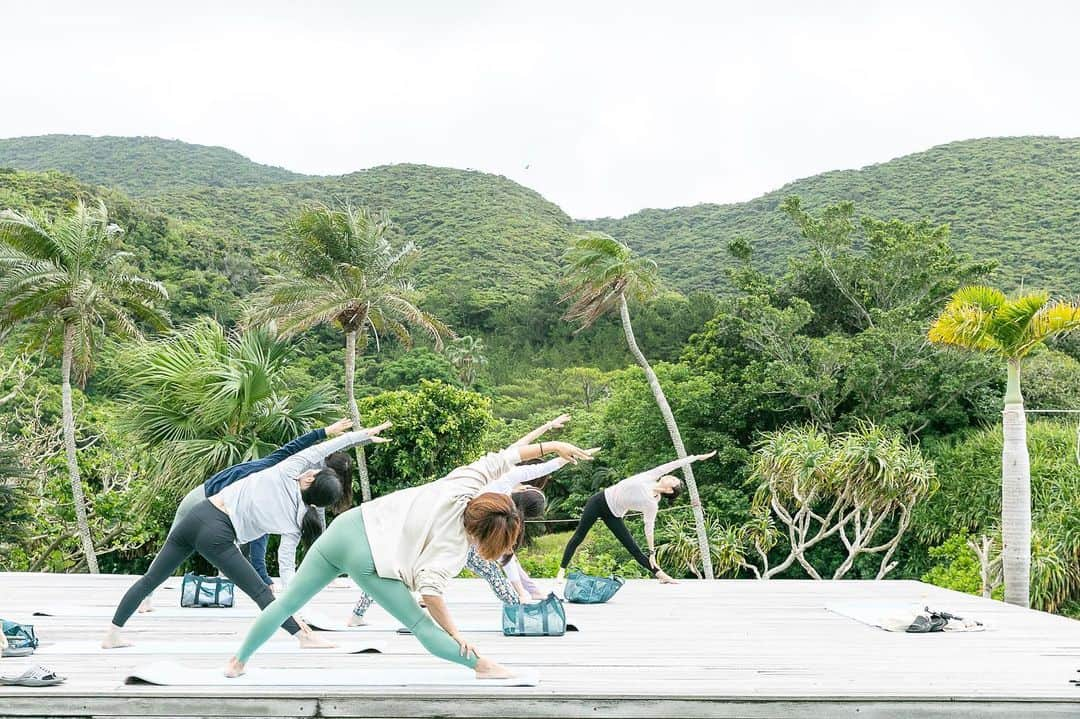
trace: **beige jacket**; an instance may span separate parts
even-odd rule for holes
[[[463,514],[469,501],[482,492],[485,486],[506,474],[520,461],[519,447],[511,447],[497,453],[490,453],[470,465],[455,469],[443,478],[430,483],[398,491],[362,504],[361,508],[367,536],[378,575],[385,578],[398,579],[411,589],[425,595],[441,595],[448,581],[459,573],[465,564],[469,544],[463,524]]]

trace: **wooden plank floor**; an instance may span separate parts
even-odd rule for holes
[[[34,623],[44,646],[35,660],[70,677],[65,685],[49,689],[0,688],[0,716],[545,717],[794,717],[1080,716],[1080,690],[1069,683],[1080,666],[1080,622],[1010,606],[909,581],[866,582],[754,581],[685,582],[675,586],[633,580],[606,606],[567,605],[569,619],[582,629],[561,638],[507,638],[492,632],[471,635],[482,650],[509,665],[539,669],[543,683],[534,688],[437,687],[341,688],[161,687],[124,685],[124,678],[135,665],[165,659],[201,666],[222,666],[227,655],[57,654],[48,645],[57,642],[100,640],[107,616],[133,577],[0,573],[0,617]],[[984,620],[991,630],[972,634],[905,635],[883,632],[825,610],[827,603],[875,601],[924,603]],[[242,596],[236,612],[190,610],[190,616],[136,615],[128,624],[128,637],[137,642],[182,642],[194,637],[235,645],[251,621],[252,605]],[[363,637],[388,642],[387,652],[375,655],[330,654],[313,650],[255,655],[251,667],[336,667],[362,673],[366,667],[438,667],[413,638],[388,631],[366,632]],[[454,580],[447,598],[460,626],[498,625],[499,604],[479,580]],[[312,602],[321,613],[345,617],[357,593],[351,588],[331,586]],[[31,617],[33,610],[54,605],[82,607],[95,616]],[[157,592],[157,606],[177,606],[176,588]],[[26,659],[0,659],[0,674],[28,664]],[[372,609],[372,622],[387,627],[393,623],[380,609]],[[323,634],[341,640],[356,634]]]

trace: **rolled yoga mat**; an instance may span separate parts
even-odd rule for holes
[[[237,678],[226,678],[220,667],[208,668],[185,665],[172,662],[156,662],[133,670],[125,679],[125,684],[150,684],[162,686],[254,686],[295,687],[338,686],[344,687],[399,686],[458,686],[483,688],[500,687],[536,686],[541,682],[536,671],[526,670],[511,679],[477,679],[471,670],[456,665],[429,669],[423,668],[356,667],[337,669],[262,669],[256,668]]]
[[[240,643],[240,637],[229,642],[189,640],[134,642],[133,646],[105,650],[96,641],[63,641],[51,643],[41,643],[36,652],[43,656],[68,654],[74,655],[95,654],[121,655],[126,654],[151,655],[220,655],[225,657],[234,655]],[[285,654],[299,654],[306,653],[337,654],[382,653],[388,642],[351,639],[332,649],[301,649],[295,640],[277,640],[267,643],[260,649],[260,653]]]

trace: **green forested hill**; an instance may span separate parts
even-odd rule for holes
[[[301,179],[306,176],[280,168],[258,164],[231,150],[151,137],[94,137],[82,135],[45,135],[40,136],[0,139],[0,166],[29,170],[58,170],[75,176],[87,183],[118,188],[132,196],[141,196],[196,186],[223,187],[255,186]]]
[[[146,210],[171,217],[173,252],[208,281],[223,273],[233,295],[245,295],[257,275],[254,264],[268,255],[289,215],[305,200],[344,201],[388,210],[403,232],[422,248],[418,283],[443,298],[440,304],[483,315],[508,295],[526,296],[550,284],[573,223],[559,208],[531,190],[502,177],[476,172],[416,165],[382,166],[338,177],[312,178],[253,163],[231,151],[151,138],[96,138],[52,135],[0,141],[0,165],[63,170],[88,183],[105,185],[142,199]],[[657,260],[670,283],[681,289],[724,289],[728,242],[741,237],[751,241],[760,268],[781,272],[796,243],[794,226],[777,208],[789,195],[799,195],[808,209],[852,199],[861,214],[908,219],[922,217],[951,226],[954,245],[978,258],[999,261],[997,283],[1043,287],[1067,295],[1080,290],[1080,139],[1025,137],[972,140],[954,143],[857,170],[831,172],[800,180],[746,203],[646,210],[624,218],[580,222],[577,226],[606,230]],[[22,176],[24,194],[35,185],[58,187],[73,181],[60,175]]]
[[[535,192],[506,179],[483,173],[417,165],[397,165],[375,168],[338,177],[245,188],[193,188],[132,200],[116,190],[92,187],[62,173],[0,170],[0,207],[39,208],[54,211],[78,195],[101,195],[113,211],[150,217],[158,224],[151,246],[146,235],[129,233],[129,239],[156,257],[153,273],[185,288],[190,307],[177,308],[182,316],[200,313],[227,314],[222,297],[243,297],[256,286],[259,265],[268,263],[289,218],[304,201],[345,202],[387,210],[403,236],[412,240],[422,249],[416,268],[417,284],[431,294],[440,308],[454,307],[459,319],[470,313],[485,312],[512,297],[525,298],[556,279],[558,260],[569,236],[570,218]]]
[[[569,234],[570,218],[535,192],[502,177],[471,171],[404,164],[378,167],[338,177],[260,187],[220,189],[205,188],[169,193],[146,199],[150,206],[185,223],[188,228],[201,233],[218,233],[254,243],[258,247],[271,247],[288,219],[304,201],[343,202],[386,210],[403,234],[422,248],[417,270],[419,284],[451,296],[474,290],[523,296],[550,283]]]
[[[621,219],[603,219],[580,224],[611,233],[657,260],[666,277],[684,290],[693,288],[720,289],[726,284],[723,269],[731,264],[725,247],[734,238],[751,240],[759,267],[780,272],[794,245],[794,226],[776,210],[785,197],[798,194],[810,210],[843,200],[853,200],[860,213],[911,220],[923,216],[936,223],[950,223],[954,246],[979,258],[999,261],[997,281],[1007,285],[1023,284],[1073,296],[1080,290],[1080,139],[1022,137],[981,139],[953,143],[857,170],[830,172],[793,182],[750,202],[725,205],[705,204],[682,208],[645,210]]]

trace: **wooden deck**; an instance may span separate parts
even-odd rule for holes
[[[481,649],[507,664],[538,669],[543,683],[531,688],[437,687],[341,688],[163,687],[124,685],[124,678],[136,664],[166,659],[202,666],[222,666],[227,656],[56,652],[50,644],[99,641],[112,608],[133,578],[118,576],[0,574],[0,617],[33,623],[44,645],[35,658],[0,660],[0,675],[34,660],[70,677],[65,685],[49,689],[0,688],[0,716],[305,717],[812,717],[991,717],[1080,716],[1080,689],[1069,683],[1080,666],[1080,622],[976,598],[913,582],[843,582],[749,581],[687,582],[674,586],[632,581],[606,606],[567,605],[568,616],[582,631],[559,638],[507,638],[492,632],[471,634]],[[922,602],[986,621],[990,631],[968,634],[907,635],[887,633],[825,610],[828,603],[873,601]],[[413,638],[396,634],[383,611],[373,608],[370,619],[386,629],[366,631],[362,637],[388,643],[384,654],[351,655],[311,651],[256,654],[251,667],[342,667],[361,673],[367,667],[438,667]],[[251,605],[242,597],[236,612],[190,610],[190,616],[136,615],[128,625],[128,637],[137,642],[181,642],[199,635],[210,641],[236,643],[251,621]],[[497,625],[499,605],[480,580],[455,580],[447,597],[459,625]],[[350,588],[329,587],[313,602],[321,613],[345,617],[356,592]],[[86,607],[91,616],[31,617],[32,612],[44,606]],[[178,604],[176,588],[158,592],[156,605],[174,607]],[[324,634],[346,642],[357,634]]]

